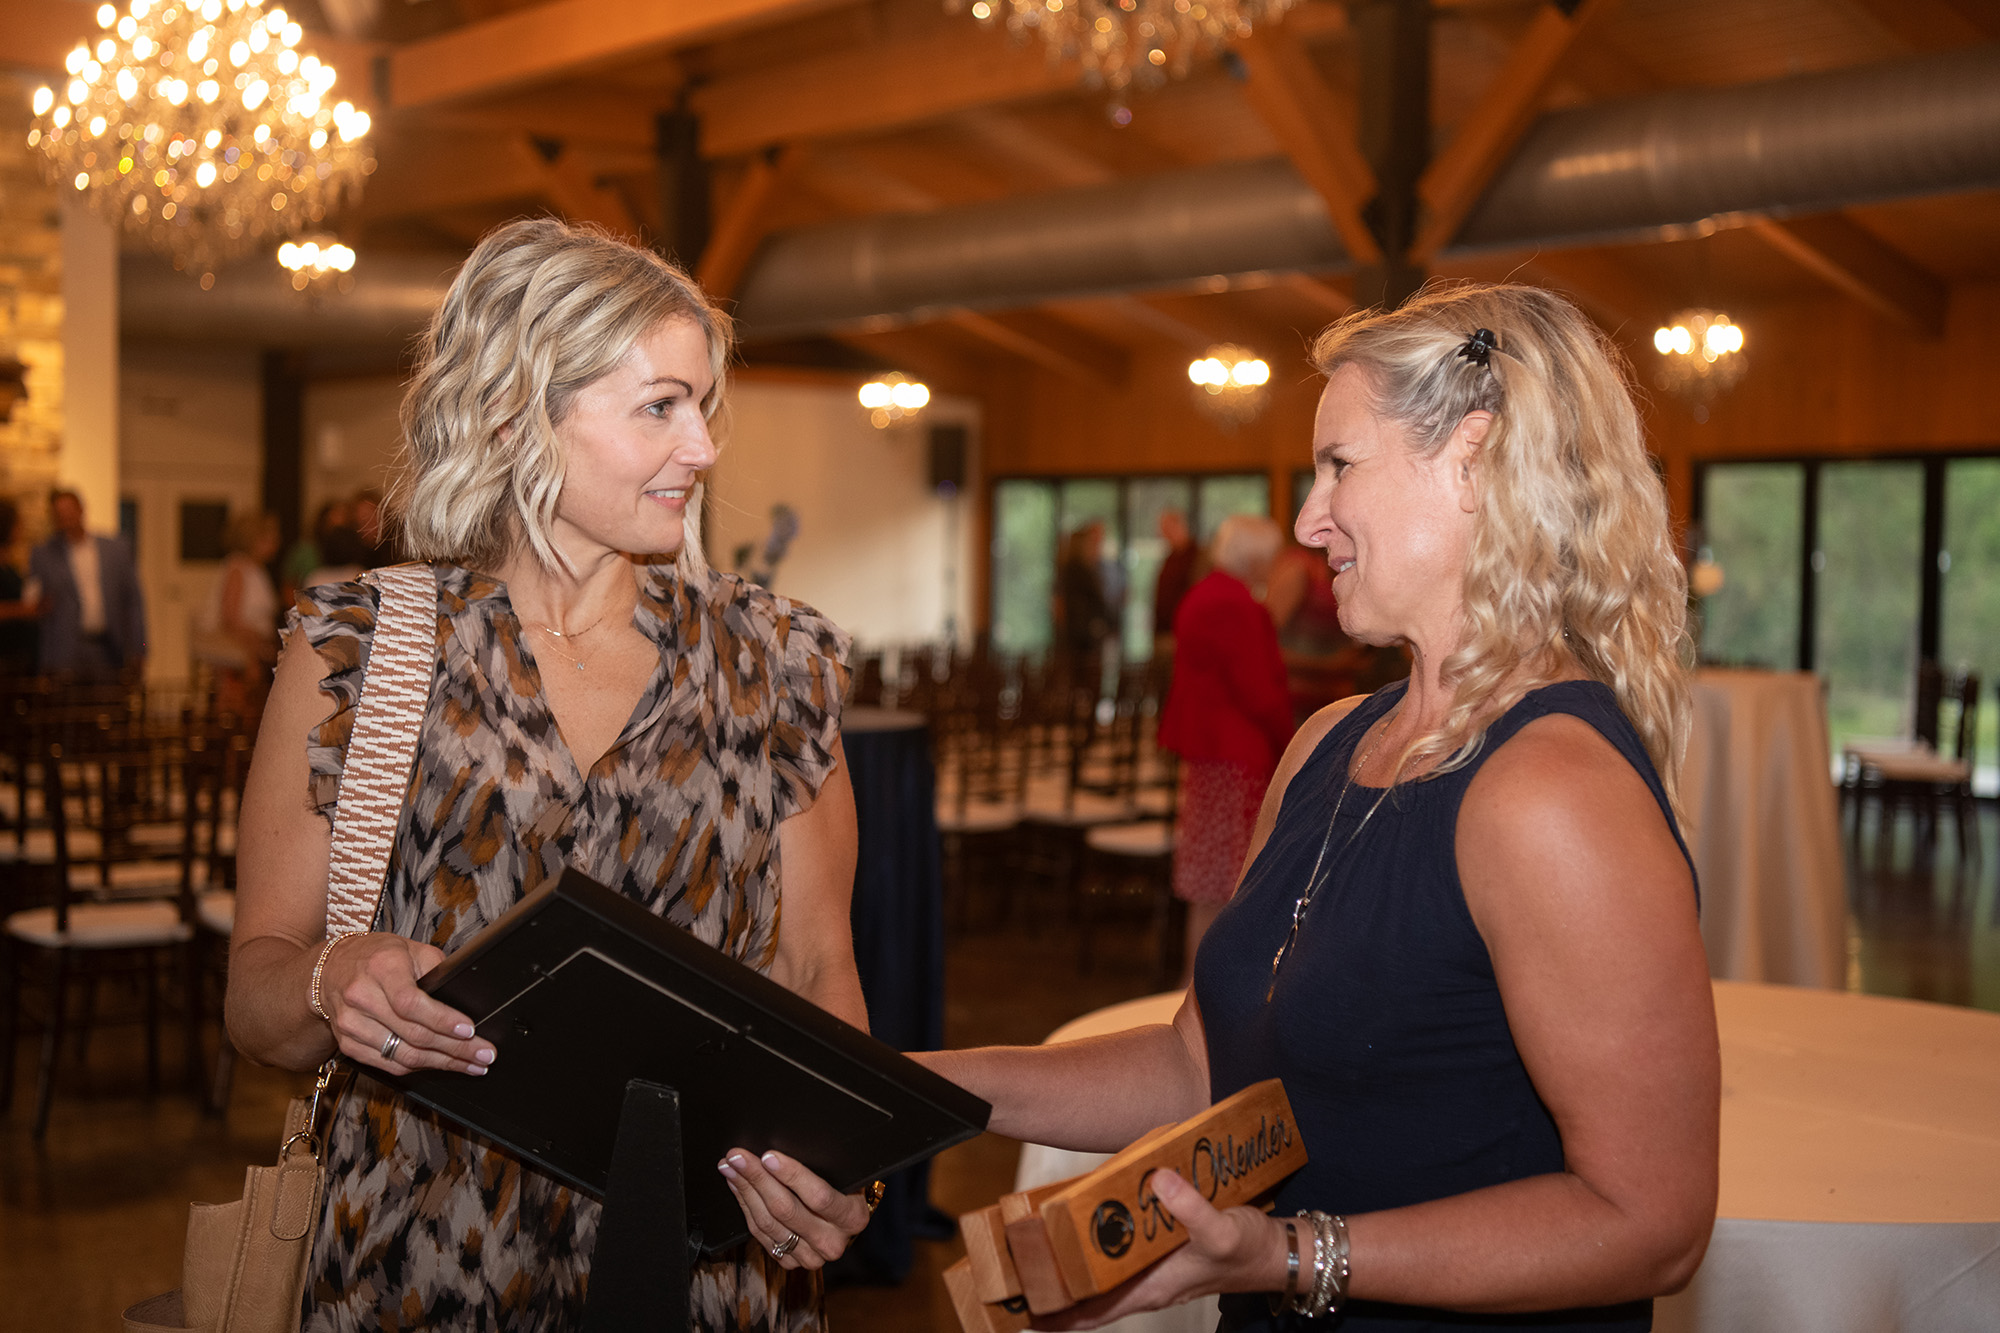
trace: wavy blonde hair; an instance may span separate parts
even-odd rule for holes
[[[1453,701],[1442,725],[1414,740],[1398,767],[1443,754],[1440,771],[1461,767],[1479,752],[1487,727],[1530,690],[1560,678],[1571,653],[1589,675],[1610,687],[1642,739],[1677,816],[1679,769],[1690,725],[1692,643],[1687,630],[1686,577],[1672,537],[1664,488],[1647,455],[1622,355],[1573,305],[1546,290],[1516,285],[1467,284],[1430,287],[1395,312],[1356,312],[1324,330],[1311,349],[1315,366],[1328,376],[1349,365],[1363,371],[1378,414],[1402,427],[1412,448],[1427,457],[1442,448],[1469,412],[1486,411],[1494,418],[1477,457],[1478,515],[1464,579],[1461,641],[1440,667]],[[1497,345],[1484,366],[1460,353],[1479,329],[1490,330]]]
[[[723,399],[732,323],[689,276],[653,252],[619,240],[599,228],[542,218],[512,222],[485,235],[459,271],[420,344],[419,366],[401,406],[402,451],[385,505],[411,558],[493,569],[525,543],[546,567],[561,566],[550,533],[566,471],[566,451],[557,429],[583,388],[611,371],[641,337],[667,320],[690,319],[705,333],[713,382],[700,408],[712,420]],[[699,524],[703,487],[698,483],[689,497],[678,563],[684,572],[705,571]]]

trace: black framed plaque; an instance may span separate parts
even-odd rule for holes
[[[384,1081],[600,1200],[612,1191],[614,1152],[631,1088],[650,1087],[677,1096],[688,1248],[714,1254],[748,1235],[741,1210],[715,1167],[729,1148],[783,1151],[846,1192],[981,1133],[991,1108],[979,1098],[574,870],[533,892],[422,980],[429,993],[471,1017],[498,1056],[484,1077],[425,1070]]]

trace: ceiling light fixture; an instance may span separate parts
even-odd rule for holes
[[[1725,313],[1692,308],[1675,314],[1655,332],[1653,342],[1660,359],[1655,380],[1657,386],[1683,397],[1695,407],[1697,419],[1706,421],[1708,404],[1739,382],[1748,366],[1743,354],[1744,330]]]
[[[1201,405],[1231,425],[1245,423],[1255,418],[1265,405],[1270,374],[1269,364],[1248,349],[1230,343],[1209,348],[1204,356],[1191,362],[1187,373]]]
[[[363,143],[371,118],[348,101],[328,101],[338,75],[332,66],[299,48],[304,31],[281,9],[263,10],[263,0],[131,0],[128,13],[104,3],[95,13],[102,36],[78,45],[65,61],[69,79],[61,90],[42,86],[32,97],[36,121],[27,142],[46,155],[48,175],[85,193],[96,207],[211,286],[216,264],[320,223],[336,205],[355,196],[375,163]]]
[[[1051,63],[1075,61],[1083,66],[1085,86],[1118,92],[1156,88],[1171,78],[1185,77],[1197,60],[1231,41],[1248,35],[1257,24],[1277,21],[1297,0],[971,0],[945,0],[947,13],[968,12],[985,26],[1002,25],[1019,42],[1038,36],[1046,46]]]
[[[305,292],[310,288],[317,292],[335,286],[347,291],[351,286],[350,274],[356,259],[356,251],[330,236],[316,236],[297,242],[286,241],[277,248],[277,260],[292,275],[291,284],[295,290]]]
[[[927,386],[897,371],[861,385],[857,395],[861,407],[867,412],[871,424],[879,429],[912,419],[928,405],[931,395]]]

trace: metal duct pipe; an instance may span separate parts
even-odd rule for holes
[[[1262,270],[1335,267],[1347,261],[1319,200],[1283,158],[1228,164],[924,214],[886,215],[811,227],[777,236],[760,254],[741,291],[739,318],[758,337],[791,337],[874,317],[919,318],[932,307],[998,307],[1171,284],[1202,276]]]
[[[1686,89],[1553,113],[1539,120],[1459,233],[1456,250],[1660,238],[1662,233],[1737,213],[1812,213],[1891,199],[2000,187],[2000,46],[1984,46],[1920,58],[1734,87]]]
[[[317,301],[290,288],[290,276],[273,261],[247,262],[217,271],[214,289],[203,291],[194,277],[174,270],[166,261],[148,256],[126,257],[120,267],[120,328],[125,337],[284,347],[323,347],[397,350],[426,326],[465,255],[450,253],[413,254],[373,253],[363,255],[352,272],[352,289]]]
[[[1452,251],[1626,240],[1671,234],[1723,214],[1816,211],[1887,199],[2000,187],[2000,45],[1730,88],[1682,90],[1578,108],[1542,118],[1471,217]],[[1337,266],[1344,261],[1320,199],[1284,160],[1206,168],[1040,198],[838,223],[781,234],[768,241],[746,283],[738,315],[748,337],[779,337],[919,318],[934,307],[1020,305],[1261,270]],[[1166,199],[1190,202],[1186,209],[1163,210]]]
[[[1674,234],[1735,213],[1803,213],[1895,198],[2000,188],[2000,45],[1730,88],[1681,90],[1552,113],[1538,122],[1468,221],[1452,251],[1633,240]],[[1018,306],[1267,270],[1338,268],[1346,262],[1319,198],[1283,158],[1202,168],[1084,189],[912,215],[887,215],[802,229],[770,238],[747,277],[737,314],[747,337],[780,338],[915,321],[939,309]],[[460,256],[363,256],[352,292],[311,312],[271,266],[220,275],[212,293],[156,262],[126,261],[122,327],[127,334],[288,345],[355,345],[409,337],[429,318]]]

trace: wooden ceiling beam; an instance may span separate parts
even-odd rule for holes
[[[1331,220],[1349,256],[1361,265],[1380,261],[1380,245],[1363,219],[1362,209],[1378,190],[1374,173],[1359,150],[1355,114],[1324,82],[1298,38],[1281,27],[1264,27],[1235,46],[1248,72],[1242,94],[1299,170],[1325,202]]]
[[[574,151],[564,149],[551,161],[545,161],[541,192],[568,220],[598,224],[614,234],[635,242],[640,238],[641,227],[625,198],[618,190],[601,182],[593,169]],[[530,141],[530,149],[541,155]]]
[[[389,56],[388,83],[392,108],[403,109],[436,105],[508,91],[586,73],[617,62],[633,60],[843,4],[850,0],[554,0],[472,24],[402,46]]]
[[[1322,280],[1300,272],[1290,272],[1279,276],[1274,285],[1302,298],[1330,320],[1342,318],[1356,309],[1356,302],[1340,289]]]
[[[1080,77],[1075,64],[1052,65],[1038,44],[1016,45],[969,23],[825,54],[716,80],[693,93],[690,100],[702,123],[702,152],[715,160],[779,144],[878,131],[939,118],[954,112],[1074,90]]]
[[[1944,281],[1841,214],[1783,220],[1763,219],[1750,226],[1773,247],[1831,285],[1869,308],[1928,337],[1943,335],[1949,294]]]
[[[377,147],[379,169],[368,179],[358,207],[358,215],[365,223],[413,216],[541,195],[548,164],[525,135],[446,133],[398,136],[392,146]]]
[[[1579,249],[1537,254],[1514,271],[1516,278],[1565,293],[1611,333],[1624,329],[1650,330],[1671,302],[1661,296],[1616,255],[1600,250]]]
[[[1072,380],[1102,387],[1116,387],[1128,380],[1131,357],[1126,350],[1049,315],[1032,312],[984,313],[961,309],[948,317],[949,322],[986,342]]]
[[[1210,346],[1223,340],[1207,329],[1199,328],[1175,315],[1165,312],[1147,300],[1133,296],[1122,295],[1093,299],[1093,304],[1148,335],[1167,342],[1192,355],[1200,355]]]
[[[1094,157],[1030,127],[1017,116],[991,107],[954,115],[952,124],[964,135],[1009,163],[1041,176],[1051,188],[1077,188],[1107,183],[1117,178],[1114,171]]]
[[[1849,4],[1865,13],[1902,42],[1915,51],[1943,50],[2000,39],[2000,11],[1987,0],[1884,0],[1846,0]]]
[[[697,269],[696,278],[713,299],[724,300],[732,297],[756,250],[769,231],[773,200],[797,172],[805,153],[795,145],[753,158],[734,194],[721,209]]]
[[[565,142],[603,144],[654,155],[656,147],[656,119],[667,98],[645,101],[626,95],[592,95],[573,92],[567,95],[517,96],[485,104],[439,108],[421,113],[422,127],[494,132],[524,132]]]
[[[1618,0],[1586,0],[1571,13],[1545,3],[1449,143],[1424,172],[1417,189],[1427,212],[1413,249],[1412,261],[1424,267],[1455,235],[1495,174],[1504,166],[1535,117],[1550,86],[1576,42],[1614,6]]]

